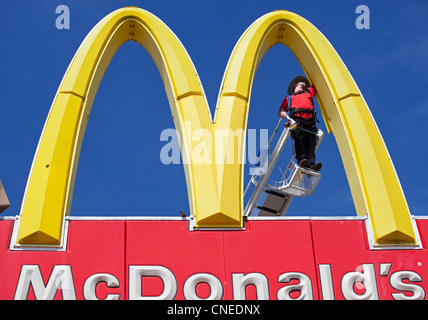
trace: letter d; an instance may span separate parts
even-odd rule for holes
[[[177,291],[177,282],[174,275],[168,268],[161,266],[129,266],[129,300],[172,300],[175,298]],[[164,289],[162,293],[158,296],[142,296],[142,277],[157,277],[162,280],[164,285]]]
[[[375,272],[373,264],[363,264],[363,272],[355,271],[346,273],[342,278],[341,287],[344,298],[348,300],[378,300],[378,295],[376,279]],[[365,291],[363,295],[357,294],[354,290],[354,286],[356,282],[360,282],[364,283]]]

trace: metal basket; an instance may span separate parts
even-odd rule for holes
[[[293,196],[302,197],[312,194],[315,188],[318,183],[321,176],[318,172],[313,171],[309,169],[298,166],[294,161],[291,161],[287,168],[286,172],[284,173],[283,178],[279,181],[271,181],[272,184],[267,184],[267,187],[273,190],[285,193]]]

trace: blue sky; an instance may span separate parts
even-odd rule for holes
[[[0,2],[1,129],[0,177],[12,206],[1,215],[18,215],[36,147],[48,112],[61,80],[78,47],[92,27],[110,12],[127,5],[138,6],[153,13],[170,27],[186,48],[199,74],[213,115],[220,85],[227,62],[236,42],[249,25],[262,15],[274,10],[283,9],[297,13],[311,22],[326,36],[343,60],[364,96],[384,139],[401,182],[412,215],[428,215],[426,202],[428,173],[424,166],[428,153],[425,128],[428,117],[428,97],[425,89],[428,84],[428,4],[425,0],[403,1],[370,0],[366,1],[305,1],[271,0],[161,1],[157,0],[137,1],[9,1]],[[127,42],[120,48],[106,71],[93,105],[81,152],[71,212],[71,216],[178,216],[180,211],[189,212],[186,184],[182,165],[163,165],[159,155],[166,142],[160,140],[161,131],[174,126],[162,81],[154,63],[147,52],[135,42]],[[356,214],[345,173],[333,134],[325,136],[317,155],[323,163],[322,177],[313,195],[294,199],[287,214],[293,216],[352,216]],[[296,59],[287,47],[277,45],[267,53],[256,74],[251,100],[248,128],[273,130],[277,122],[277,109],[283,100],[289,82],[295,75],[303,73]],[[370,8],[370,30],[358,30],[355,25],[357,6],[363,4]],[[70,10],[70,29],[58,30],[55,26],[57,5],[67,5]],[[289,142],[284,151],[282,166],[286,166],[291,155],[291,146]],[[249,177],[246,167],[245,186]],[[319,128],[327,132],[322,122]]]

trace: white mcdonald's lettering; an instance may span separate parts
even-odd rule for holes
[[[39,265],[23,265],[21,271],[16,288],[14,300],[27,300],[31,286],[36,300],[53,300],[60,289],[64,300],[76,300],[76,290],[70,265],[55,265],[45,286],[40,270]],[[129,300],[175,300],[178,290],[177,278],[172,271],[164,266],[154,265],[131,265],[129,269]],[[341,295],[348,300],[378,300],[379,298],[374,264],[363,264],[359,269],[345,273],[340,280]],[[224,298],[224,287],[226,280],[209,273],[195,273],[186,279],[183,286],[184,299],[189,300],[220,300]],[[286,272],[279,275],[277,282],[287,284],[279,289],[276,296],[277,300],[313,300],[312,280],[306,274],[298,272]],[[424,288],[416,283],[422,282],[421,276],[413,271],[397,271],[391,274],[389,281],[392,289],[403,292],[391,292],[391,297],[396,300],[424,300],[426,295]],[[246,286],[255,286],[258,300],[268,300],[272,298],[269,292],[269,280],[262,272],[246,273],[231,273],[233,300],[246,300]],[[109,289],[120,288],[120,282],[114,275],[107,273],[97,273],[88,277],[83,286],[84,299],[89,300],[98,300],[96,293],[96,286],[103,281]],[[319,264],[319,276],[323,301],[336,299],[333,287],[333,278],[331,274],[331,264]],[[163,291],[157,296],[143,296],[144,277],[157,277],[163,281]],[[199,297],[196,288],[201,283],[207,283],[210,289],[210,295],[206,298]],[[106,294],[105,300],[118,300],[122,297],[117,293]],[[380,276],[387,276],[381,272]],[[359,287],[359,291],[354,288]]]
[[[177,282],[174,275],[168,268],[160,266],[129,266],[129,276],[130,280],[129,287],[129,296],[130,300],[172,300],[176,296],[177,290]],[[144,277],[157,277],[162,280],[164,285],[164,289],[162,293],[158,296],[152,296],[144,297],[142,294],[142,283],[141,279]]]
[[[120,287],[118,279],[114,276],[110,274],[106,273],[99,273],[91,276],[85,281],[84,288],[83,293],[84,291],[84,296],[86,300],[100,300],[96,295],[96,288],[98,284],[102,282],[106,283],[108,288],[116,288]],[[121,295],[117,294],[107,294],[105,301],[106,300],[119,300]]]
[[[33,287],[35,298],[41,300],[53,300],[60,286],[64,300],[75,300],[76,296],[71,267],[66,265],[55,266],[53,269],[46,287],[45,287],[41,273],[38,265],[23,265],[21,271],[14,299],[17,300],[26,300],[31,285]]]
[[[209,285],[210,289],[210,295],[205,300],[221,300],[223,293],[223,288],[221,283],[219,279],[212,274],[204,273],[200,273],[190,276],[186,281],[183,288],[184,296],[186,300],[198,300],[200,299],[196,292],[196,288],[199,283],[205,283]]]

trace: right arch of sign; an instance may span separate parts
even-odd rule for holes
[[[224,79],[221,96],[234,94],[248,100],[250,96],[254,75],[261,60],[270,47],[279,43],[285,44],[293,52],[310,81],[317,89],[317,99],[328,131],[334,134],[344,166],[351,191],[357,214],[361,216],[369,215],[375,242],[379,245],[403,244],[414,245],[416,240],[409,209],[401,185],[381,134],[361,93],[345,65],[333,47],[320,31],[309,22],[296,14],[286,11],[276,11],[263,16],[252,24],[242,36],[232,53]]]

